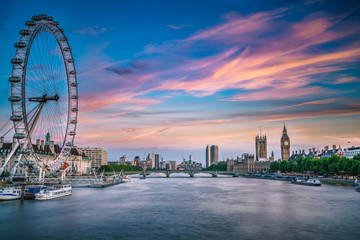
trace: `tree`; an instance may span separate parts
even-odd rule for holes
[[[295,168],[295,164],[291,161],[287,161],[286,166],[286,172],[293,172],[294,168]]]
[[[271,162],[270,165],[270,172],[277,172],[279,169],[279,162],[275,161],[273,162]]]
[[[287,170],[287,162],[288,161],[284,160],[280,162],[280,167],[279,167],[281,172],[285,173]]]
[[[227,162],[223,161],[224,162],[218,162],[217,164],[213,164],[207,168],[203,169],[206,171],[227,171]]]

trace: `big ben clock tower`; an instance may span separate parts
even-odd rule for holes
[[[287,134],[287,130],[286,129],[285,124],[284,122],[283,136],[282,134],[281,141],[281,156],[282,160],[288,160],[290,157],[290,140]]]

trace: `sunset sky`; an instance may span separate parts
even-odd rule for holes
[[[268,140],[268,155],[273,151],[277,160],[280,156],[280,139],[285,121],[291,143],[291,150],[318,148],[335,144],[344,147],[360,144],[360,1],[292,1],[242,0],[186,1],[66,1],[55,0],[51,1],[2,1],[0,12],[0,81],[0,122],[6,122],[12,113],[8,99],[10,88],[8,78],[11,74],[10,59],[16,54],[13,44],[20,39],[19,30],[25,27],[24,23],[34,15],[44,13],[54,17],[64,29],[72,49],[78,74],[79,90],[79,125],[75,142],[77,146],[100,146],[109,151],[109,161],[115,161],[125,153],[130,161],[138,154],[142,159],[149,152],[159,153],[167,160],[179,160],[193,153],[195,161],[205,163],[205,148],[207,144],[219,145],[220,160],[255,151],[254,139],[261,127]]]

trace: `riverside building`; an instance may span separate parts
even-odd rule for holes
[[[85,147],[83,148],[77,148],[80,150],[90,159],[91,163],[91,167],[93,170],[97,170],[99,169],[101,165],[107,165],[108,163],[108,152],[102,148],[100,147]]]

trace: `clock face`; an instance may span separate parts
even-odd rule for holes
[[[289,144],[288,140],[287,142],[286,140],[284,143],[285,146],[288,146]]]

